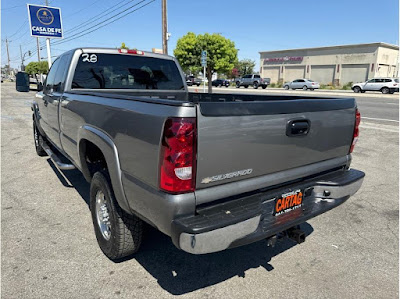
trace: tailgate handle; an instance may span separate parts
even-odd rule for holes
[[[295,120],[290,120],[287,125],[286,134],[288,136],[303,136],[307,135],[310,129],[310,121],[306,119],[299,119]]]

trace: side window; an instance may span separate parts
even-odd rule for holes
[[[56,92],[62,92],[64,88],[65,79],[68,66],[69,66],[69,55],[63,55],[59,60],[59,64],[55,77],[53,87],[53,91]]]
[[[293,83],[295,83],[299,82],[299,80],[293,80]]]
[[[57,59],[52,65],[46,78],[46,81],[45,92],[49,92],[53,87],[55,78],[57,71],[59,65],[60,59]]]
[[[384,82],[392,82],[392,79],[384,79]]]
[[[372,79],[367,82],[369,83],[375,83],[377,81],[374,79]]]
[[[305,82],[305,81],[301,79],[302,80],[298,80],[298,82]]]
[[[375,79],[375,82],[378,83],[382,83],[385,81],[382,79]]]
[[[260,75],[254,75],[254,78],[260,78]]]
[[[251,75],[246,75],[242,78],[251,78]]]

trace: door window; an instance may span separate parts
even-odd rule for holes
[[[53,88],[57,71],[59,65],[60,59],[56,59],[52,65],[46,79],[46,83],[44,91],[45,91],[45,93],[51,92],[52,87]]]
[[[63,92],[65,81],[67,70],[69,65],[69,61],[70,55],[64,55],[58,59],[59,61],[59,65],[57,71],[55,75],[53,86],[53,91],[56,92]]]

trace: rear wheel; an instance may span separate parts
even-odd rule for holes
[[[38,156],[46,156],[47,154],[43,148],[42,146],[43,142],[43,138],[38,129],[37,128],[35,121],[33,121],[33,132],[35,148]]]
[[[361,90],[361,88],[357,86],[356,85],[353,89],[353,90],[355,93],[359,93]]]
[[[240,88],[240,82],[236,82],[236,88]]]
[[[111,260],[117,260],[137,252],[141,244],[143,232],[143,222],[135,216],[128,214],[120,208],[115,198],[108,173],[103,170],[95,173],[92,179],[90,189],[90,208],[95,232],[98,243],[104,254]]]
[[[266,87],[268,86],[264,85],[263,84],[262,89],[266,89]]]
[[[289,86],[287,85],[285,85],[284,88],[285,90],[289,90]]]
[[[309,90],[308,89],[308,88],[305,84],[302,89],[305,91]]]
[[[382,94],[388,94],[390,91],[390,89],[386,87],[383,87],[381,90]]]

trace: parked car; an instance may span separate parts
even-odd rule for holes
[[[228,87],[230,86],[230,82],[228,80],[224,79],[217,79],[213,81],[212,82],[212,86],[218,87],[222,87],[223,86]]]
[[[290,82],[285,83],[282,87],[286,90],[292,89],[293,90],[297,89],[310,90],[318,89],[320,88],[320,84],[310,79],[297,79]]]
[[[362,83],[356,83],[352,85],[352,89],[355,93],[359,93],[359,92],[363,93],[366,91],[378,91],[383,93],[384,94],[392,94],[395,92],[399,92],[399,79],[397,78],[374,78]]]
[[[258,89],[259,85],[260,86],[264,89],[269,85],[270,81],[271,80],[266,81],[266,80],[260,77],[260,75],[254,74],[248,74],[250,75],[246,75],[236,81],[236,87],[239,88],[242,86],[243,86],[246,88],[250,87],[248,86],[253,86],[254,89]]]
[[[202,82],[202,80],[193,76],[187,76],[186,79],[186,83],[188,86],[192,86],[195,85],[200,86]]]
[[[136,50],[92,48],[78,48],[60,55],[52,65],[42,91],[38,92],[32,104],[33,118],[33,136],[36,153],[40,156],[48,155],[58,168],[66,171],[77,167],[90,184],[89,204],[95,234],[100,248],[109,259],[118,260],[139,250],[143,235],[145,222],[169,236],[176,247],[192,254],[202,254],[220,251],[266,239],[272,247],[280,231],[298,243],[305,242],[305,234],[298,225],[314,217],[337,207],[359,190],[365,173],[350,168],[351,153],[358,138],[360,115],[354,98],[310,98],[302,99],[297,96],[189,93],[180,67],[175,57]],[[45,180],[38,180],[37,184],[43,184],[42,197],[46,197]]]

